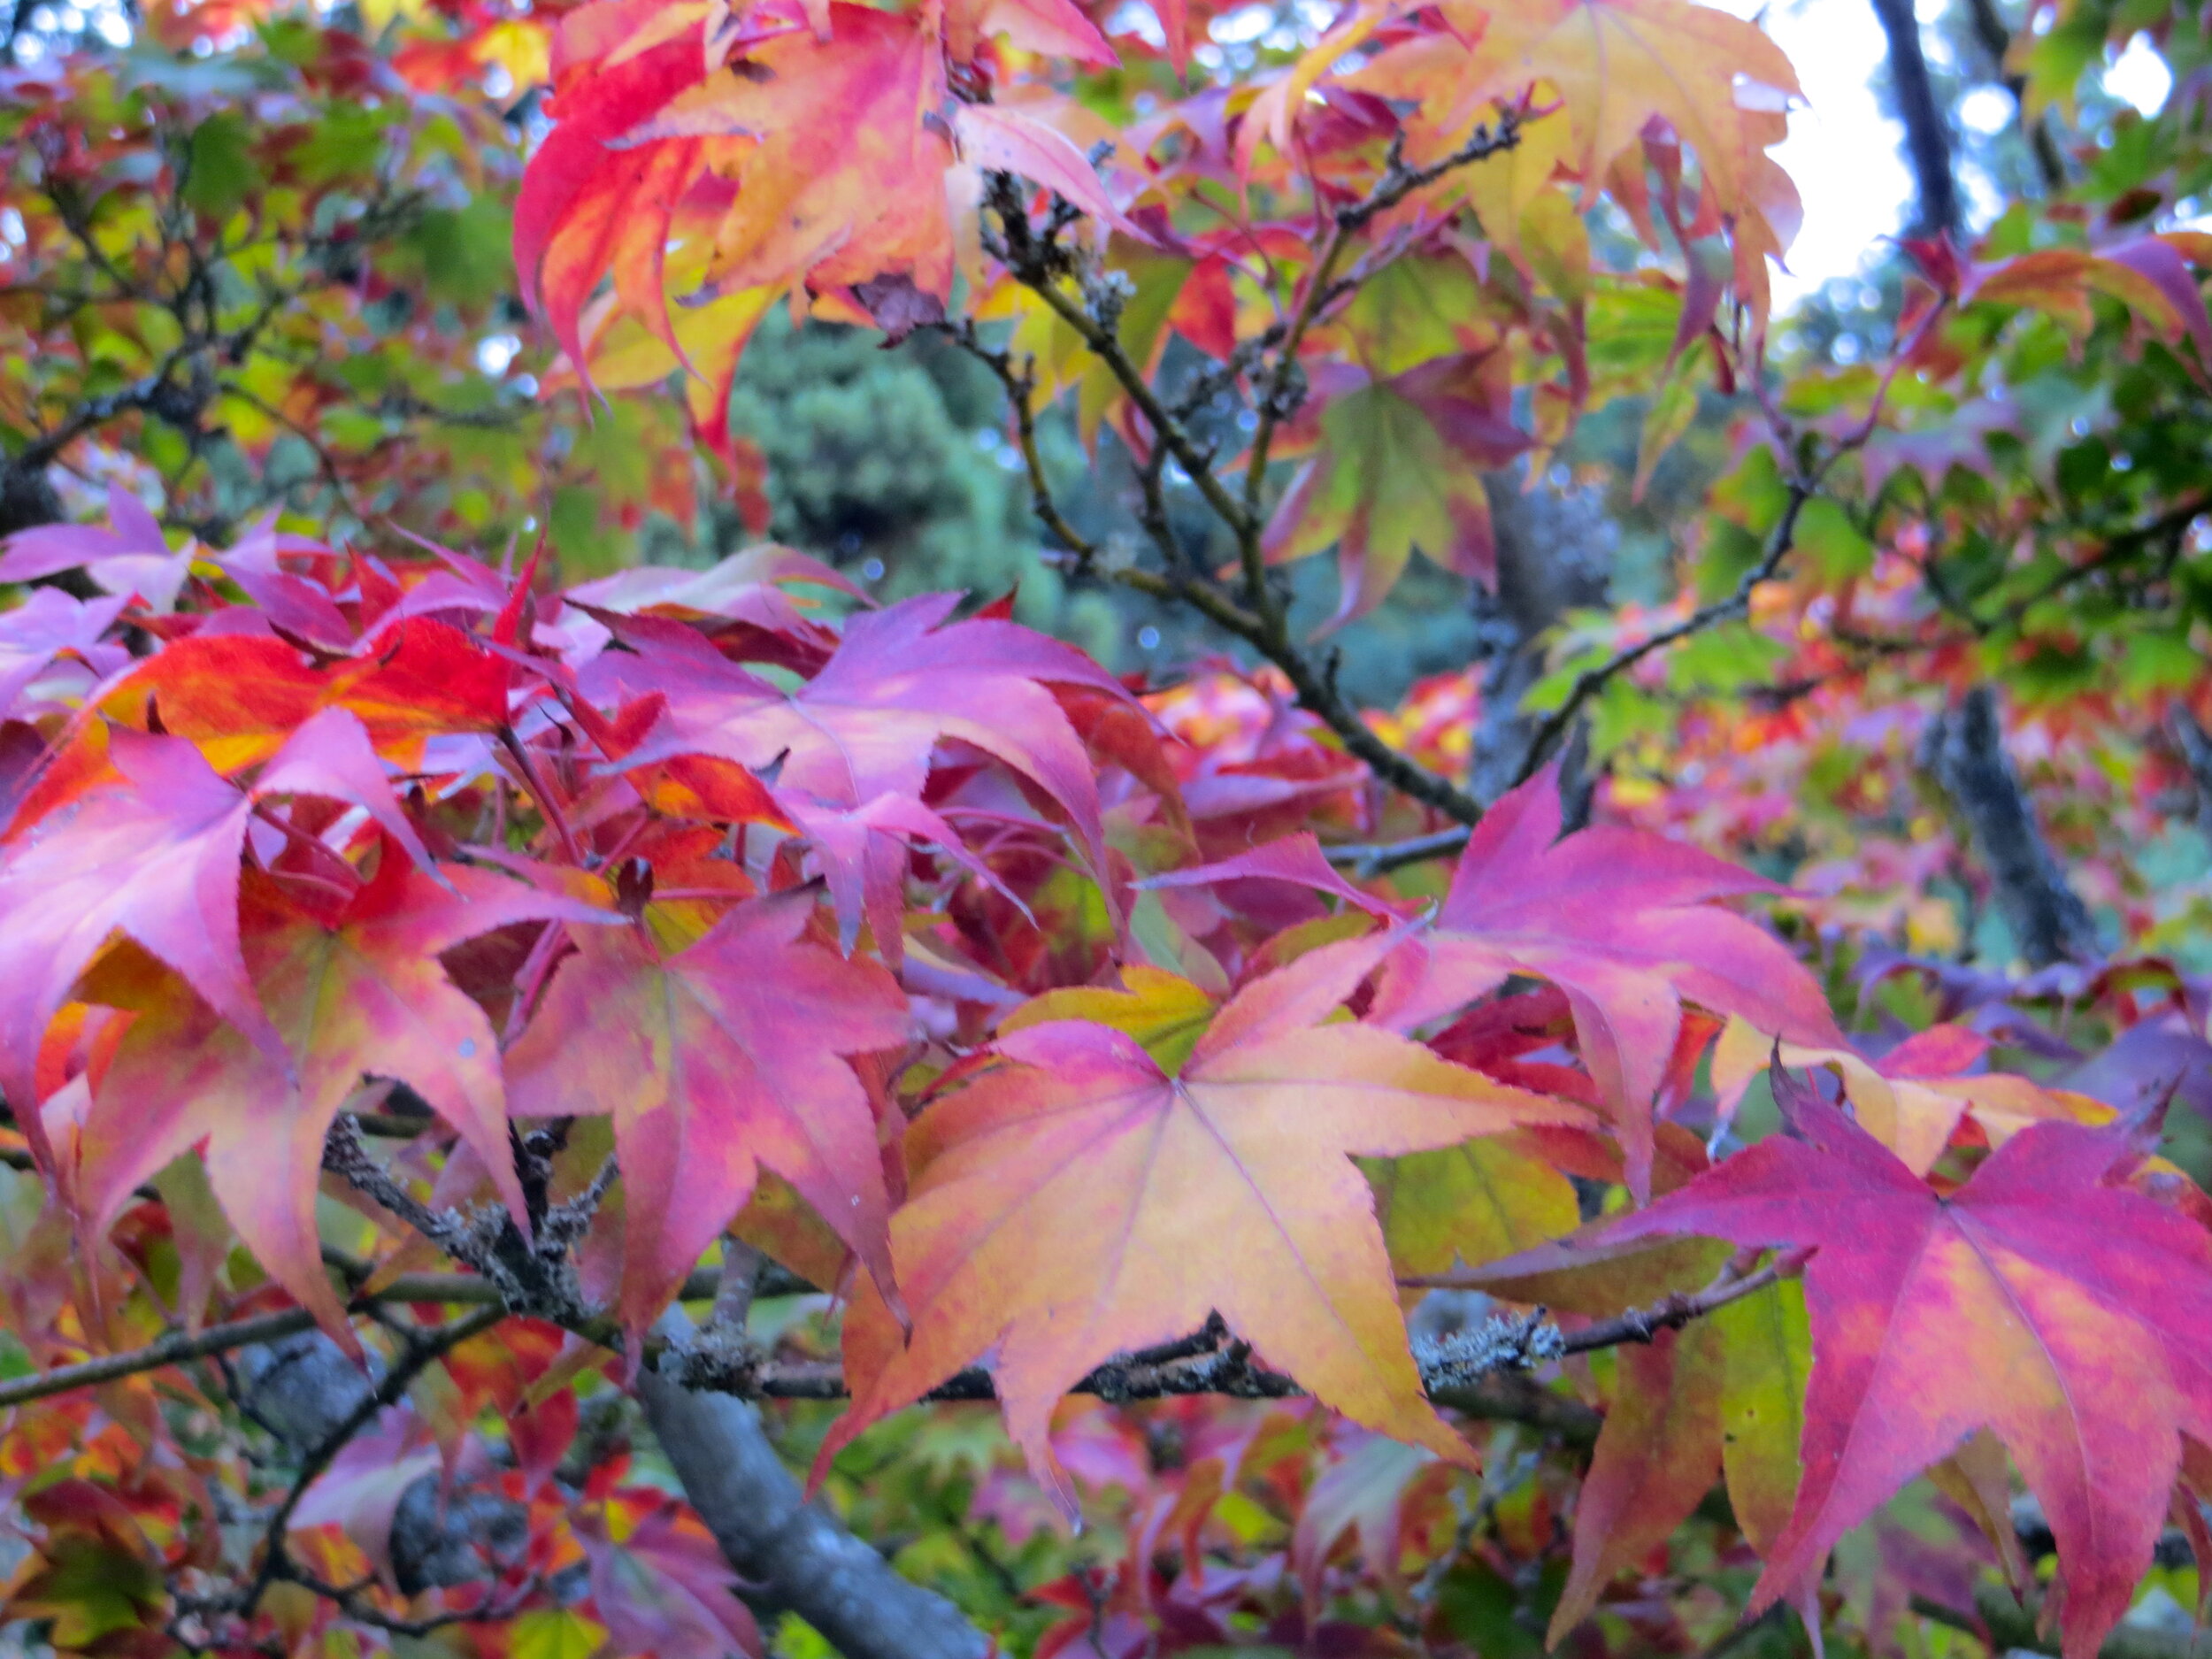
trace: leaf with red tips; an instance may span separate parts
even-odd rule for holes
[[[461,1134],[483,1163],[518,1223],[528,1220],[511,1159],[496,1034],[480,1007],[450,984],[438,954],[481,933],[526,920],[595,920],[589,909],[491,872],[457,865],[434,875],[416,870],[388,844],[375,877],[327,917],[301,905],[269,877],[250,872],[240,893],[241,937],[255,993],[282,1043],[280,1058],[257,1047],[176,976],[124,961],[96,972],[93,994],[137,1013],[96,1089],[70,1179],[86,1227],[102,1233],[138,1184],[180,1153],[202,1147],[211,1183],[234,1227],[263,1266],[342,1341],[347,1323],[322,1268],[314,1213],[323,1147],[331,1124],[356,1089],[373,1078],[404,1081]]]
[[[1767,1138],[1601,1235],[1617,1240],[1699,1234],[1747,1246],[1814,1247],[1804,1277],[1814,1354],[1803,1437],[1804,1475],[1787,1527],[1773,1544],[1752,1603],[1754,1613],[1813,1579],[1834,1542],[1920,1471],[1952,1454],[1973,1430],[1987,1428],[2004,1442],[2048,1517],[2057,1542],[2065,1654],[2089,1659],[2127,1606],[2159,1535],[2181,1459],[2183,1436],[2212,1445],[2212,1241],[2200,1228],[2113,1179],[2132,1157],[2124,1134],[2045,1122],[2012,1137],[1955,1194],[1941,1196],[1841,1112],[1803,1090],[1778,1085],[1777,1094],[1801,1139]]]
[[[1329,945],[1248,987],[1218,1012],[1172,1074],[1125,1033],[1087,1019],[1057,1019],[1017,1030],[996,1045],[1003,1064],[932,1105],[908,1133],[910,1196],[893,1221],[892,1246],[914,1321],[910,1345],[888,1357],[826,1444],[825,1454],[988,1351],[1011,1435],[1041,1473],[1056,1474],[1047,1431],[1054,1405],[1088,1369],[1115,1353],[1185,1335],[1217,1311],[1261,1357],[1355,1420],[1465,1463],[1471,1451],[1422,1396],[1368,1188],[1348,1154],[1389,1156],[1446,1146],[1524,1124],[1580,1120],[1580,1109],[1499,1085],[1372,1025],[1325,1022],[1387,952],[1386,937]]]
[[[273,635],[200,634],[173,641],[107,687],[99,706],[109,718],[140,730],[155,730],[196,742],[216,770],[227,775],[269,757],[321,704],[326,681],[297,648]]]
[[[509,693],[514,672],[511,662],[462,629],[430,618],[410,618],[393,630],[381,631],[372,649],[333,669],[326,700],[357,713],[380,746],[397,747],[442,733],[496,731],[510,719]]]
[[[376,745],[403,751],[434,733],[495,731],[507,720],[511,665],[469,634],[434,618],[411,618],[380,633],[365,654],[321,670],[289,642],[272,635],[196,634],[174,641],[110,685],[100,698],[104,712],[126,724],[195,741],[216,769],[227,774],[268,757],[320,709],[339,708],[357,715]]]
[[[613,259],[622,211],[657,165],[653,146],[617,150],[616,142],[701,77],[703,58],[695,37],[670,41],[623,63],[595,67],[593,73],[564,80],[552,105],[558,119],[527,168],[516,205],[513,251],[524,299],[552,324],[557,338],[580,367],[582,359],[577,321],[583,303]]]
[[[731,664],[689,629],[642,618],[622,625],[641,649],[601,657],[583,680],[588,691],[618,688],[626,697],[659,692],[668,700],[662,723],[627,759],[637,765],[686,754],[718,755],[759,772],[780,763],[777,787],[787,808],[795,795],[849,810],[886,795],[919,800],[939,743],[953,739],[995,757],[1043,790],[1063,810],[1099,868],[1103,868],[1101,820],[1093,764],[1048,687],[1079,686],[1127,702],[1127,694],[1107,672],[1065,645],[1008,621],[949,619],[957,596],[933,595],[852,618],[839,650],[813,679],[790,693]]]
[[[906,999],[879,964],[847,959],[802,936],[816,900],[804,889],[741,903],[694,944],[663,954],[641,926],[583,930],[507,1061],[511,1110],[529,1117],[611,1115],[626,1193],[625,1253],[618,1315],[633,1333],[641,1333],[749,1197],[762,1166],[786,1178],[884,1283],[888,1283],[887,1203],[871,1106],[846,1056],[903,1047],[909,1036]]]
[[[1778,939],[1751,921],[1711,904],[1718,897],[1777,891],[1772,883],[1695,849],[1644,833],[1601,825],[1562,838],[1555,767],[1502,798],[1475,829],[1433,923],[1395,957],[1378,994],[1375,1016],[1403,1029],[1425,1024],[1489,994],[1516,973],[1553,982],[1567,995],[1583,1060],[1601,1090],[1626,1156],[1630,1186],[1648,1192],[1652,1154],[1651,1102],[1672,1057],[1685,1001],[1830,1048],[1842,1042],[1821,990]]]

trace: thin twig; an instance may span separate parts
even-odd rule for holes
[[[415,1618],[389,1614],[376,1606],[365,1594],[365,1587],[329,1584],[286,1558],[278,1576],[334,1603],[348,1619],[392,1635],[416,1640],[457,1625],[503,1623],[515,1617],[544,1586],[541,1578],[534,1572],[504,1595],[488,1599],[480,1608],[450,1609]]]
[[[1529,780],[1549,758],[1585,706],[1612,680],[1652,654],[1723,622],[1748,615],[1752,595],[1758,586],[1773,578],[1793,547],[1797,523],[1815,488],[1809,480],[1793,480],[1763,557],[1740,579],[1735,589],[1724,598],[1697,609],[1689,616],[1617,652],[1577,677],[1565,699],[1538,727],[1512,780],[1515,786]]]
[[[1256,520],[1271,443],[1279,423],[1293,411],[1291,393],[1297,375],[1297,354],[1305,337],[1327,304],[1340,294],[1334,276],[1353,236],[1412,193],[1455,169],[1518,146],[1523,110],[1504,109],[1494,130],[1487,124],[1479,125],[1463,145],[1434,164],[1412,169],[1403,165],[1402,139],[1394,141],[1382,174],[1363,199],[1335,211],[1330,238],[1308,280],[1302,301],[1293,314],[1265,391],[1258,403],[1258,419],[1245,473],[1244,505],[1248,518]]]

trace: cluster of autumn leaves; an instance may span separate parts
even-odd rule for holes
[[[1462,1463],[1472,1453],[1423,1393],[1395,1281],[1470,1266],[1501,1295],[1575,1313],[1616,1311],[1717,1265],[1670,1240],[1694,1235],[1801,1263],[1812,1366],[1785,1340],[1763,1439],[1730,1453],[1728,1476],[1768,1564],[1763,1599],[1802,1589],[1843,1530],[1982,1428],[2008,1447],[2059,1538],[2068,1652],[2086,1655],[2126,1605],[2182,1469],[2185,1440],[2212,1446],[2212,1205],[2093,1102],[1978,1070],[1978,1040],[1940,1029],[1872,1064],[1849,1048],[1813,980],[1764,926],[1717,903],[1771,885],[1680,844],[1605,826],[1565,835],[1548,774],[1494,806],[1432,904],[1345,880],[1310,833],[1254,834],[1300,769],[1241,765],[1248,851],[1217,856],[1229,826],[1142,701],[1076,650],[942,595],[872,609],[825,566],[768,547],[704,572],[642,569],[556,594],[450,551],[405,567],[288,538],[179,550],[159,605],[120,498],[115,530],[41,530],[13,541],[0,578],[72,570],[109,598],[44,589],[5,615],[8,837],[0,861],[0,1077],[15,1123],[89,1254],[142,1184],[195,1151],[228,1225],[269,1273],[343,1342],[354,1340],[323,1268],[316,1203],[326,1139],[338,1117],[411,1097],[449,1138],[431,1201],[500,1204],[527,1228],[510,1125],[610,1118],[621,1196],[578,1250],[580,1285],[635,1338],[728,1228],[849,1296],[843,1359],[854,1403],[824,1454],[974,1362],[989,1363],[1012,1438],[1049,1479],[1053,1409],[1094,1364],[1222,1320],[1257,1356],[1348,1417]],[[1730,1342],[1757,1341],[1717,1321],[1627,1360],[1577,1525],[1578,1608],[1710,1485]],[[1770,1056],[1839,1079],[1851,1110],[1785,1082],[1789,1130],[1714,1163],[1676,1123],[1713,1041],[1722,1124]],[[1622,1187],[1628,1209],[1581,1236],[1568,1175]],[[1781,1330],[1798,1290],[1763,1290],[1757,1316]]]
[[[1011,325],[1010,346],[1040,404],[1072,392],[1087,442],[1110,425],[1141,456],[1159,435],[1064,312],[1086,290],[1072,271],[1054,277],[1052,295],[994,259],[988,180],[1005,175],[1080,218],[1071,242],[1110,265],[1125,296],[1111,320],[1132,365],[1150,373],[1175,340],[1219,360],[1284,326],[1302,296],[1335,280],[1374,292],[1293,331],[1292,349],[1311,359],[1311,396],[1270,452],[1307,464],[1268,524],[1267,557],[1277,563],[1339,548],[1346,619],[1379,604],[1416,550],[1457,573],[1488,579],[1495,568],[1490,509],[1476,472],[1563,442],[1581,409],[1625,372],[1663,378],[1709,347],[1724,382],[1722,293],[1732,287],[1757,329],[1768,311],[1767,259],[1786,247],[1799,214],[1793,186],[1769,156],[1797,81],[1788,61],[1755,26],[1687,0],[1413,7],[1377,0],[1352,6],[1278,76],[1248,84],[1186,82],[1209,8],[1159,0],[1153,50],[1123,12],[1114,41],[1070,0],[965,0],[898,12],[808,0],[730,7],[691,0],[604,0],[565,16],[551,43],[552,133],[530,162],[517,207],[515,252],[524,292],[567,354],[562,378],[603,391],[658,386],[680,370],[698,433],[715,446],[745,342],[772,306],[905,333],[957,316]],[[1608,192],[1654,250],[1695,250],[1686,281],[1653,275],[1646,291],[1668,319],[1632,369],[1615,342],[1590,350],[1594,265],[1581,210]],[[1433,166],[1510,114],[1517,141],[1394,196],[1343,249],[1326,253],[1328,216],[1409,168]],[[1654,453],[1678,436],[1695,403],[1689,374],[1655,419]],[[1210,448],[1210,465],[1233,472],[1248,439],[1225,432]],[[1533,423],[1515,419],[1515,388],[1532,397]]]

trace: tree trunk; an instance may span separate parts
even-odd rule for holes
[[[1947,120],[1935,98],[1923,49],[1913,0],[1872,0],[1888,42],[1893,85],[1901,119],[1906,129],[1907,150],[1916,180],[1916,212],[1912,233],[1918,236],[1958,235],[1963,222],[1953,170]]]
[[[1498,562],[1498,587],[1494,595],[1477,588],[1474,603],[1479,634],[1476,657],[1481,702],[1469,764],[1468,792],[1487,805],[1508,789],[1540,723],[1520,709],[1521,700],[1544,672],[1544,635],[1571,610],[1603,604],[1620,536],[1595,490],[1561,491],[1541,482],[1531,491],[1515,473],[1499,472],[1488,478]],[[1563,756],[1562,788],[1570,830],[1586,822],[1591,784],[1578,763],[1584,749],[1579,726]]]
[[[1995,694],[1988,686],[1970,690],[1959,707],[1930,729],[1926,754],[1932,769],[1970,826],[1972,839],[1994,882],[1997,895],[2021,953],[2034,968],[2064,960],[2092,962],[2101,955],[2087,906],[2070,887],[2040,831],[2024,787],[2003,749]]]

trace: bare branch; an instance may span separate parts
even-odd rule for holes
[[[0,1409],[84,1388],[100,1386],[139,1373],[163,1369],[256,1344],[273,1341],[313,1327],[314,1317],[303,1310],[296,1309],[208,1326],[196,1333],[182,1333],[161,1339],[145,1348],[104,1356],[0,1383]]]
[[[762,1430],[752,1407],[737,1399],[696,1392],[649,1367],[638,1378],[636,1391],[653,1432],[683,1485],[687,1497],[714,1535],[726,1560],[749,1587],[747,1599],[767,1612],[795,1611],[849,1659],[981,1659],[993,1647],[949,1601],[902,1578],[872,1547],[852,1534],[820,1505],[808,1503]],[[689,1331],[682,1315],[673,1310],[660,1326],[662,1336],[679,1342]]]
[[[1383,173],[1363,199],[1336,211],[1331,236],[1307,281],[1303,296],[1293,313],[1278,352],[1276,366],[1258,403],[1258,420],[1246,467],[1243,503],[1248,519],[1256,521],[1272,440],[1281,421],[1295,410],[1292,393],[1298,372],[1297,354],[1306,334],[1328,305],[1342,294],[1335,277],[1354,235],[1409,195],[1460,167],[1517,146],[1524,111],[1511,107],[1502,111],[1496,128],[1479,124],[1458,149],[1432,165],[1410,169],[1403,164],[1402,140],[1394,141]]]
[[[965,351],[989,368],[1001,383],[1014,417],[1018,443],[1030,487],[1033,513],[1071,551],[1076,574],[1093,575],[1100,549],[1074,527],[1059,507],[1038,445],[1034,406],[1034,363],[1025,358],[1018,367],[1010,352],[984,345],[971,319],[957,326],[943,325],[944,332]]]
[[[1809,480],[1793,481],[1762,560],[1744,574],[1731,595],[1694,611],[1690,616],[1621,650],[1578,676],[1563,703],[1540,725],[1512,780],[1517,785],[1532,778],[1553,753],[1581,711],[1610,681],[1652,654],[1719,624],[1748,615],[1752,595],[1760,584],[1772,579],[1793,547],[1798,520],[1814,489]]]
[[[1427,167],[1407,167],[1395,150],[1369,196],[1337,211],[1331,238],[1291,317],[1262,339],[1275,340],[1276,364],[1262,397],[1242,501],[1231,494],[1214,469],[1214,455],[1191,434],[1179,410],[1167,405],[1118,341],[1117,305],[1101,280],[1056,240],[1059,220],[1033,226],[1015,181],[995,175],[989,203],[1001,225],[991,250],[1072,330],[1114,377],[1149,426],[1154,442],[1176,461],[1237,542],[1243,578],[1240,604],[1188,566],[1166,521],[1156,464],[1147,473],[1147,528],[1169,564],[1167,572],[1117,569],[1112,579],[1156,599],[1187,604],[1225,631],[1247,642],[1285,673],[1301,702],[1386,785],[1469,826],[1482,815],[1479,801],[1382,741],[1290,638],[1282,605],[1267,578],[1258,491],[1273,433],[1294,401],[1299,344],[1326,306],[1348,288],[1336,275],[1354,236],[1380,213],[1451,170],[1517,144],[1520,111],[1508,111],[1494,128],[1481,127],[1459,150]],[[993,365],[1015,397],[1018,425],[1027,402],[1021,378],[1010,365]],[[1084,558],[1084,541],[1071,535],[1055,511],[1046,522]],[[1033,495],[1043,518],[1051,497],[1033,462]],[[1256,363],[1265,345],[1244,354]]]

